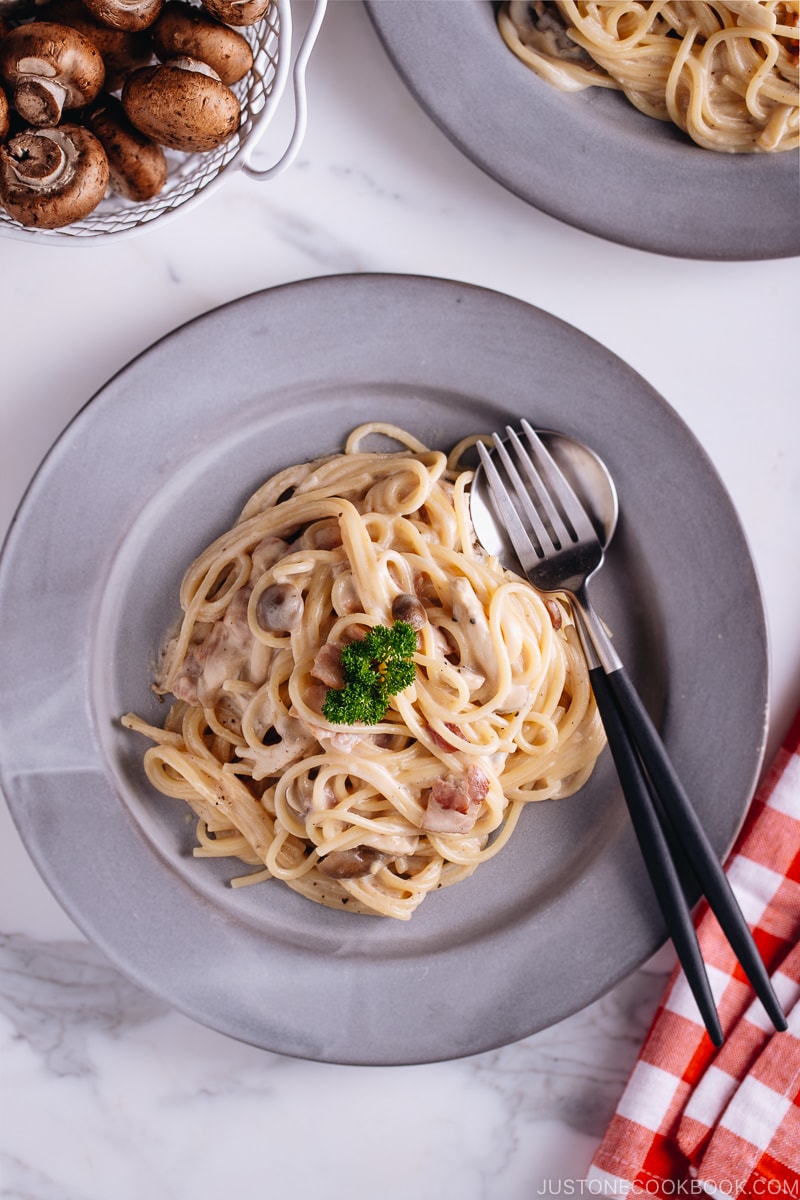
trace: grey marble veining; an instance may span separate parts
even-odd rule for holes
[[[577,1153],[576,1174],[612,1112],[662,989],[667,968],[654,962],[619,985],[613,992],[555,1027],[513,1045],[458,1062],[395,1068],[336,1068],[286,1058],[236,1043],[183,1018],[127,980],[95,948],[81,941],[47,941],[20,934],[0,937],[0,1056],[7,1068],[0,1090],[0,1191],[3,1200],[95,1200],[131,1159],[130,1186],[113,1194],[124,1198],[148,1181],[166,1199],[184,1194],[170,1180],[172,1155],[163,1140],[165,1128],[177,1131],[179,1143],[189,1130],[229,1129],[232,1121],[253,1133],[265,1121],[261,1144],[270,1154],[300,1142],[308,1120],[323,1120],[320,1145],[307,1164],[308,1179],[325,1180],[330,1196],[367,1195],[353,1186],[351,1158],[342,1148],[354,1116],[376,1108],[375,1144],[361,1151],[370,1172],[398,1120],[414,1140],[416,1157],[411,1172],[416,1194],[433,1198],[446,1168],[473,1200],[499,1194],[522,1199],[536,1183],[543,1139],[556,1135]],[[211,1196],[221,1168],[215,1159],[209,1178],[199,1179],[197,1164],[190,1173],[197,1196]],[[83,1167],[73,1141],[82,1131],[97,1147]],[[260,1151],[248,1142],[242,1166],[254,1170]],[[398,1177],[383,1193],[399,1199],[409,1182]],[[476,1129],[465,1145],[464,1112]]]
[[[516,1092],[518,1117],[531,1121],[560,1120],[575,1131],[593,1137],[601,1136],[608,1123],[636,1058],[667,980],[669,967],[637,971],[604,997],[550,1029],[510,1046],[480,1056],[475,1061],[475,1071],[502,1093]]]
[[[39,1059],[43,1068],[57,1075],[91,1075],[95,1069],[88,1043],[95,1036],[121,1037],[128,1030],[165,1014],[169,1010],[166,1005],[143,991],[120,974],[95,947],[84,942],[39,942],[23,935],[0,934],[0,1013],[11,1028],[13,1038],[26,1044]]]
[[[561,1119],[577,1131],[595,1136],[602,1130],[628,1074],[667,978],[666,969],[648,969],[634,973],[606,996],[552,1028],[515,1044],[465,1059],[477,1078],[501,1092],[518,1091],[531,1117]],[[89,1075],[95,1069],[88,1042],[94,1038],[121,1038],[138,1027],[170,1016],[170,1006],[135,985],[113,966],[97,948],[83,941],[39,941],[27,936],[2,934],[0,938],[0,1012],[15,1040],[26,1044],[46,1069],[57,1075]],[[281,1057],[253,1050],[254,1060],[261,1054],[265,1062]]]

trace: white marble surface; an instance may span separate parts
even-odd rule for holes
[[[70,418],[112,373],[165,332],[229,299],[272,285],[321,274],[361,271],[404,272],[454,278],[498,289],[535,303],[598,339],[640,371],[689,423],[719,470],[740,512],[764,590],[773,654],[769,753],[773,754],[800,700],[800,431],[795,350],[785,342],[796,316],[798,259],[722,265],[663,258],[605,243],[530,209],[464,159],[420,109],[396,77],[358,0],[333,0],[310,67],[310,127],[297,163],[279,179],[259,185],[238,174],[194,211],[134,239],[63,249],[0,238],[0,529],[4,529],[42,456]],[[349,1068],[295,1061],[240,1045],[187,1020],[127,982],[84,939],[60,909],[32,866],[3,805],[0,816],[0,1196],[5,1200],[210,1199],[248,1186],[268,1196],[400,1197],[523,1200],[581,1179],[626,1079],[671,963],[669,948],[588,1010],[528,1040],[466,1061],[404,1068]],[[257,161],[267,163],[279,152],[290,117],[281,113],[262,143]],[[303,0],[294,7],[301,28],[311,9]]]

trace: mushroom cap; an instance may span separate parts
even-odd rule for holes
[[[201,0],[203,8],[226,24],[236,26],[245,26],[254,24],[265,16],[270,6],[271,0]]]
[[[26,129],[0,148],[0,202],[10,216],[26,226],[47,229],[58,228],[88,216],[104,196],[109,180],[108,164],[102,146],[90,131],[79,125],[65,124],[54,129]]]
[[[94,100],[103,86],[105,73],[102,57],[92,42],[77,30],[57,23],[42,21],[18,26],[10,31],[0,44],[0,75],[14,91],[14,106],[26,122],[41,125],[60,120],[61,108],[78,108]]]
[[[212,67],[223,83],[229,85],[242,79],[253,65],[253,52],[246,38],[240,33],[225,25],[209,14],[183,0],[168,0],[150,32],[156,56],[163,61],[182,56],[198,59]]]
[[[126,198],[137,201],[149,200],[163,190],[167,177],[167,162],[163,150],[130,123],[119,100],[112,96],[107,95],[100,98],[84,115],[84,121],[100,142],[108,160],[111,187]]]
[[[90,13],[101,23],[116,29],[131,31],[140,31],[149,27],[157,18],[163,6],[164,0],[83,0]]]
[[[105,69],[105,90],[115,91],[122,87],[125,75],[131,70],[151,63],[153,59],[153,49],[147,32],[116,29],[102,23],[90,14],[82,0],[54,0],[41,11],[42,19],[69,26],[76,29],[91,41],[101,54]]]
[[[175,65],[175,61],[159,66],[141,68],[131,73],[126,80],[122,94],[122,103],[129,120],[144,134],[160,144],[176,150],[187,152],[209,151],[220,145],[238,130],[241,118],[239,101],[231,90],[198,62],[191,66]],[[181,63],[193,62],[185,59]]]

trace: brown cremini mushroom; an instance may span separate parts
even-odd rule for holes
[[[113,190],[130,200],[141,201],[151,199],[163,189],[167,178],[167,162],[162,149],[133,126],[127,117],[119,100],[112,96],[103,96],[83,115],[84,122],[97,138],[105,151],[109,166],[110,185]]]
[[[319,860],[317,867],[320,873],[329,878],[336,879],[347,879],[358,878],[376,873],[387,860],[387,855],[368,845],[359,845],[351,848],[331,851]]]
[[[211,68],[197,60],[184,58],[172,60],[162,66],[142,68],[131,73],[126,80],[122,94],[122,104],[129,119],[142,133],[164,146],[184,152],[202,152],[212,150],[224,142],[238,130],[241,118],[239,101],[231,90],[217,78]]]
[[[10,128],[10,111],[8,101],[4,91],[0,86],[0,142],[4,141],[8,135]],[[10,29],[7,23],[0,15],[0,43]]]
[[[25,130],[0,147],[0,203],[10,216],[26,226],[47,229],[59,228],[85,217],[94,210],[104,196],[109,180],[108,164],[102,146],[89,130],[75,124],[65,124],[57,128]]]
[[[131,31],[141,31],[151,26],[158,16],[163,6],[164,0],[82,0],[89,12],[101,23],[116,29]]]
[[[203,6],[210,14],[226,24],[236,26],[245,26],[254,24],[265,16],[270,6],[271,0],[201,0]]]
[[[204,62],[212,68],[223,83],[230,85],[241,80],[253,65],[253,52],[246,38],[240,33],[222,23],[203,10],[181,0],[168,0],[162,12],[150,31],[156,55],[163,61],[178,57],[190,57]]]
[[[58,23],[76,29],[91,41],[101,54],[105,69],[105,89],[111,93],[120,89],[128,72],[153,61],[153,48],[147,31],[132,31],[112,28],[100,22],[90,14],[81,0],[55,0],[42,10],[41,19]]]
[[[304,604],[301,591],[289,581],[271,583],[259,596],[256,606],[256,619],[262,629],[273,632],[288,632],[296,628],[302,619]]]
[[[10,132],[10,108],[4,91],[0,87],[0,142],[4,142]]]
[[[428,622],[427,614],[423,605],[415,595],[407,593],[401,593],[393,599],[391,610],[392,616],[395,621],[400,621],[410,624],[415,631],[421,630]]]
[[[105,73],[102,57],[96,47],[78,31],[67,26],[46,22],[34,22],[13,28],[0,44],[0,75],[11,90],[13,106],[26,123],[44,127],[59,124],[63,110],[79,108],[95,99],[103,86]]]

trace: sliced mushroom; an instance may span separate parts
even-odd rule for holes
[[[147,32],[116,29],[102,23],[91,15],[81,0],[55,0],[42,11],[42,19],[66,25],[77,30],[90,40],[100,52],[105,68],[105,89],[111,93],[120,89],[128,72],[141,66],[147,65],[153,61],[153,47]]]
[[[256,618],[260,627],[266,631],[289,632],[298,626],[302,618],[304,604],[301,592],[295,585],[289,582],[276,582],[268,586],[258,598],[256,606]]]
[[[65,124],[57,128],[24,130],[0,149],[0,203],[10,216],[26,226],[44,229],[58,228],[85,217],[94,210],[104,196],[109,180],[108,162],[99,140],[88,130],[75,124]]]
[[[370,846],[360,845],[352,848],[332,851],[319,860],[317,866],[320,873],[329,878],[336,879],[351,879],[373,874],[387,861],[387,855]]]
[[[130,31],[141,31],[152,25],[160,13],[165,0],[82,0],[88,10],[98,21],[115,29]]]
[[[253,65],[253,52],[245,37],[202,10],[180,0],[168,0],[161,14],[150,31],[156,54],[163,62],[176,57],[191,57],[202,61],[211,66],[222,82],[230,85],[242,79]]]
[[[245,26],[254,24],[265,16],[270,6],[271,0],[202,0],[202,6],[211,14],[226,24],[236,26]]]
[[[423,605],[416,596],[408,593],[400,593],[393,600],[391,609],[393,620],[410,624],[415,631],[421,630],[428,622],[427,614]]]
[[[103,60],[97,48],[76,29],[50,22],[34,22],[13,28],[0,44],[0,74],[13,92],[13,105],[27,124],[45,127],[55,125],[61,120],[62,110],[79,108],[94,100],[103,86],[105,75]]]
[[[185,58],[172,60],[162,66],[142,68],[131,73],[126,80],[122,94],[122,102],[127,116],[140,131],[163,146],[184,152],[209,151],[222,144],[238,130],[241,118],[239,101],[233,92],[221,82],[211,68],[198,60]]]
[[[163,149],[135,128],[127,117],[120,101],[112,96],[104,96],[85,113],[84,121],[101,143],[109,163],[110,184],[113,190],[130,200],[141,201],[151,199],[162,190],[167,178],[167,163]]]

